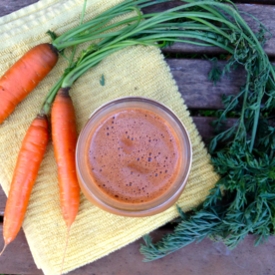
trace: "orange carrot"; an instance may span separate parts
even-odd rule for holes
[[[14,240],[21,227],[25,215],[32,189],[36,179],[40,165],[42,161],[49,140],[48,125],[48,121],[46,116],[38,115],[33,121],[27,131],[22,143],[17,160],[9,192],[4,215],[4,220],[3,233],[5,246],[0,254],[1,255],[7,245]]]
[[[0,79],[0,123],[2,123],[14,110],[17,105],[29,94],[50,71],[54,67],[57,62],[58,58],[58,54],[56,49],[50,44],[46,43],[35,46],[24,55],[12,66],[5,73]]]
[[[75,152],[77,140],[77,134],[74,108],[69,92],[69,88],[61,88],[58,92],[53,103],[51,111],[51,119],[52,137],[55,157],[58,169],[58,178],[60,193],[60,198],[62,215],[68,229],[67,234],[65,247],[62,262],[60,274],[63,274],[63,268],[68,242],[71,227],[77,215],[80,201],[80,189],[76,173]]]
[[[67,88],[61,88],[56,95],[51,112],[51,117],[52,137],[54,149],[54,153],[58,168],[58,179],[60,191],[60,197],[62,213],[64,219],[68,228],[70,228],[76,217],[78,211],[80,198],[80,188],[77,180],[75,158],[75,151],[77,140],[77,135],[75,115],[73,104]]]

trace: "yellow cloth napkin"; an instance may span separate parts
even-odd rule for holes
[[[193,153],[193,160],[191,173],[185,190],[177,203],[184,210],[188,210],[202,202],[208,194],[209,189],[213,187],[218,178],[210,164],[210,159],[183,101],[169,70],[159,50],[153,47],[136,46],[116,53],[109,57],[78,80],[71,90],[71,95],[76,109],[78,130],[82,128],[93,110],[109,100],[128,95],[145,96],[159,101],[172,108],[188,129],[191,138]],[[64,265],[64,271],[66,272],[91,262],[124,246],[173,219],[178,216],[175,204],[164,212],[150,217],[138,218],[121,217],[105,212],[94,206],[81,193],[81,204],[78,216],[71,229],[67,252]],[[24,231],[36,264],[47,275],[59,274],[64,250],[67,229],[61,215],[58,190],[56,164],[54,159],[52,145],[49,145],[34,188],[23,226]],[[0,40],[5,42],[0,44],[0,75],[32,46],[43,42],[50,41],[49,37],[45,34],[48,29],[60,34],[79,23],[83,2],[82,0],[43,0],[35,4],[5,17],[0,18]],[[29,125],[39,110],[45,96],[52,85],[56,82],[66,65],[66,61],[60,57],[58,64],[48,76],[16,109],[14,113],[0,126],[0,183],[7,194],[21,142]],[[85,20],[89,19],[123,0],[88,0]],[[99,83],[103,74],[105,79],[105,86]]]

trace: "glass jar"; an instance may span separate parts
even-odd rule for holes
[[[97,109],[91,116],[79,136],[76,151],[76,166],[80,187],[86,197],[95,205],[114,214],[126,216],[136,217],[153,215],[165,210],[176,202],[185,187],[192,163],[192,152],[190,140],[187,130],[175,114],[168,108],[162,104],[151,99],[140,97],[125,97],[111,101]]]

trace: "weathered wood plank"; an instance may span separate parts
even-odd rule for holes
[[[196,275],[203,274],[220,275],[222,270],[223,275],[241,274],[246,275],[255,275],[264,274],[271,275],[274,270],[274,256],[270,251],[275,251],[275,237],[271,237],[268,242],[255,248],[253,244],[255,237],[249,235],[235,250],[231,251],[226,248],[223,244],[205,240],[197,244],[192,244],[162,259],[147,263],[142,262],[143,258],[139,251],[140,244],[144,241],[140,239],[135,242],[92,263],[68,273],[68,275],[81,275],[102,274],[106,275],[119,274],[129,274],[133,275],[148,274],[173,274],[177,275],[182,274],[183,269],[185,275]],[[23,232],[21,231],[16,239],[6,250],[0,259],[0,273],[28,275],[43,275],[42,271],[37,269],[34,263]],[[166,230],[160,230],[153,233],[153,238],[158,239],[165,233],[170,232]],[[2,235],[2,227],[0,224],[0,235]],[[1,238],[0,245],[2,248],[3,243]],[[153,273],[148,273],[149,270],[153,270]]]
[[[6,196],[0,184],[0,217],[4,215],[4,211],[6,202]]]
[[[225,75],[215,84],[208,79],[208,75],[213,65],[212,61],[197,59],[165,59],[170,68],[170,70],[177,84],[179,91],[184,99],[189,109],[221,109],[224,107],[222,101],[222,95],[236,95],[240,90],[241,86],[245,84],[246,78],[246,73],[243,67],[240,67],[233,71]],[[222,69],[226,63],[225,61],[218,61],[217,66]]]
[[[18,235],[16,239],[6,248],[5,252],[1,255],[0,260],[0,274],[21,274],[42,275],[43,273],[42,271],[37,269],[32,256],[24,234],[22,230],[21,230]],[[2,248],[4,243],[2,238],[3,232],[3,227],[0,223],[0,247]]]
[[[214,129],[211,124],[215,118],[213,117],[200,117],[196,116],[198,117],[193,117],[193,121],[197,128],[202,138],[202,140],[206,143],[204,144],[208,144],[213,137],[214,137],[215,133],[214,134]]]
[[[217,109],[224,108],[220,97],[223,95],[237,94],[239,92],[240,88],[245,82],[245,71],[241,68],[240,68],[225,76],[214,85],[213,81],[208,80],[208,75],[213,65],[210,61],[206,60],[188,59],[166,59],[167,62],[170,68],[172,74],[187,105],[191,109]],[[225,62],[219,62],[218,66],[222,68],[225,64]]]
[[[258,23],[255,22],[251,16],[248,16],[243,13],[247,13],[250,14],[254,16],[269,30],[272,35],[272,37],[267,42],[264,48],[267,54],[270,56],[274,57],[275,55],[275,35],[274,37],[275,31],[275,7],[273,6],[275,3],[273,0],[273,5],[251,5],[247,4],[245,5],[238,5],[239,10],[242,12],[245,19],[248,24],[252,29],[253,30],[257,30],[258,28]]]
[[[38,0],[11,0],[13,1],[5,0],[0,0],[0,17],[11,13],[22,8],[32,4],[36,2],[38,2]]]
[[[237,0],[232,2],[239,3],[250,3],[250,4],[252,3],[264,5],[268,5],[275,4],[275,0]]]

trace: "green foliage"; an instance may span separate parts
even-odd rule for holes
[[[157,259],[167,255],[191,243],[200,241],[207,237],[219,241],[223,241],[229,248],[233,248],[250,233],[257,235],[256,245],[269,237],[272,234],[274,234],[275,224],[274,212],[275,208],[275,158],[263,153],[256,158],[254,154],[249,153],[247,149],[242,148],[239,144],[234,143],[234,146],[230,148],[225,152],[218,152],[216,158],[213,158],[214,165],[222,177],[215,187],[211,191],[204,204],[194,211],[181,216],[181,220],[175,228],[174,232],[165,236],[162,240],[154,244],[149,236],[144,236],[145,244],[141,248],[141,252],[146,256],[145,261],[149,261]]]
[[[50,36],[52,40],[55,40],[57,37],[56,33],[52,31],[48,30],[46,33]],[[0,275],[1,275],[1,274],[0,273]]]
[[[212,62],[212,68],[209,73],[208,78],[210,80],[216,85],[216,84],[220,79],[222,75],[222,69],[219,67],[217,62],[218,60],[217,58],[214,58],[210,59]]]
[[[180,221],[171,234],[167,234],[162,240],[154,244],[149,236],[144,237],[145,245],[141,245],[141,252],[145,257],[145,261],[155,260],[175,251],[193,242],[199,241],[207,237],[214,240],[223,241],[229,248],[234,248],[250,233],[257,235],[256,245],[262,242],[275,232],[275,158],[274,154],[275,142],[274,114],[275,100],[275,78],[274,69],[262,48],[269,35],[264,27],[259,23],[259,33],[253,33],[246,24],[237,10],[227,10],[217,9],[209,3],[201,8],[213,11],[213,16],[227,18],[228,22],[223,22],[221,28],[228,26],[226,31],[230,38],[219,41],[234,48],[233,53],[223,71],[213,71],[211,77],[213,81],[217,80],[218,76],[234,69],[236,65],[243,65],[247,74],[246,84],[241,88],[238,95],[223,97],[224,109],[217,113],[217,120],[213,123],[217,133],[208,147],[212,157],[212,162],[217,172],[221,177],[218,182],[202,205],[190,213],[180,213]],[[228,128],[225,127],[227,119],[233,113],[236,118],[236,123]],[[191,0],[187,2],[198,2]]]

